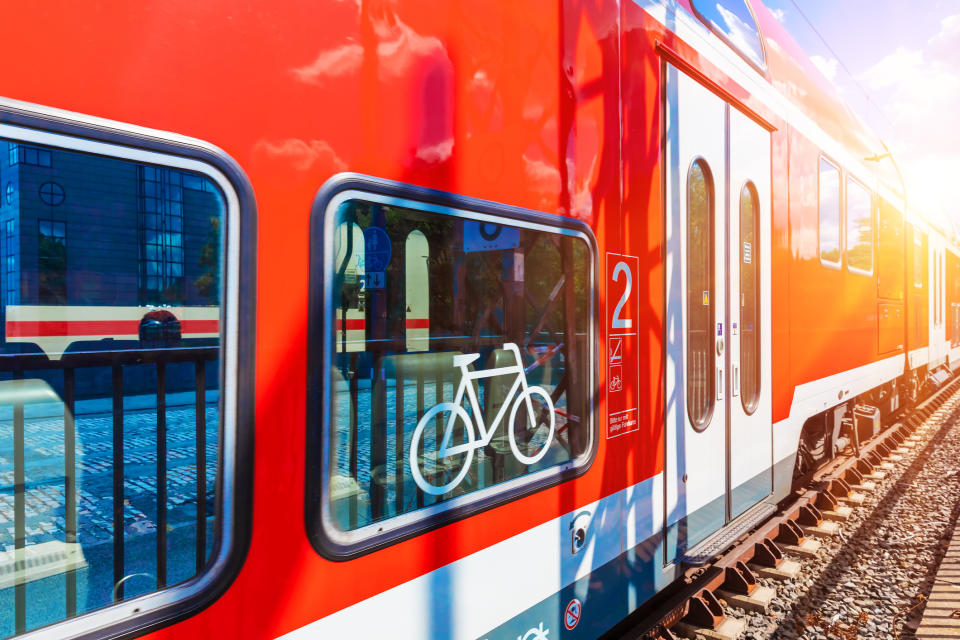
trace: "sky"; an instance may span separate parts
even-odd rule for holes
[[[909,209],[960,236],[960,0],[763,0],[768,8],[780,20],[840,94],[891,149],[905,178]]]

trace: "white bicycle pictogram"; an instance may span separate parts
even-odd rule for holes
[[[549,448],[554,434],[556,421],[553,402],[549,393],[541,387],[528,385],[518,346],[513,343],[505,343],[503,349],[513,352],[517,365],[470,372],[467,367],[481,357],[479,353],[456,355],[453,359],[453,366],[461,368],[462,376],[453,402],[443,402],[433,406],[421,417],[411,437],[409,459],[411,474],[418,487],[424,492],[431,495],[442,495],[451,491],[461,483],[468,472],[475,450],[486,446],[490,443],[506,412],[510,407],[510,416],[507,429],[511,451],[517,460],[529,466],[543,458]],[[448,411],[450,417],[446,418],[441,442],[436,452],[436,462],[463,454],[462,467],[449,482],[440,485],[431,483],[422,473],[419,462],[419,445],[428,424],[437,416]],[[532,396],[540,396],[549,418],[549,430],[541,449],[531,456],[525,455],[517,445],[513,426],[520,407],[525,406],[527,422],[530,428],[537,427],[537,414],[534,410]],[[485,425],[473,381],[481,379],[507,375],[517,375],[489,430]],[[450,446],[455,423],[458,418],[464,423],[465,443]],[[464,395],[468,398],[474,419],[462,405]],[[474,427],[480,434],[475,441]]]

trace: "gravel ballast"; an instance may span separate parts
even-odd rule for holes
[[[930,592],[939,563],[956,525],[960,492],[960,391],[948,398],[914,433],[922,436],[868,496],[866,500],[842,526],[842,534],[825,539],[816,559],[801,559],[802,571],[796,579],[788,581],[761,579],[761,583],[776,589],[777,594],[766,615],[727,606],[726,615],[746,620],[747,629],[742,638],[749,640],[773,639],[796,640],[911,638],[922,615],[926,595]]]

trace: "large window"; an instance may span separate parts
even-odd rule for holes
[[[38,242],[37,275],[39,289],[38,294],[38,303],[42,305],[53,304],[64,305],[67,301],[66,285],[67,255],[66,222],[46,219],[39,219],[38,224]]]
[[[10,142],[8,144],[9,165],[14,166],[18,164],[23,164],[32,166],[48,168],[52,167],[52,153],[50,149],[41,148]]]
[[[913,247],[913,286],[918,289],[923,287],[927,269],[927,247],[926,234],[914,228],[913,233],[914,246]]]
[[[19,279],[16,267],[16,261],[18,250],[18,239],[14,220],[4,220],[4,273],[6,294],[5,301],[6,305],[16,304],[19,298]]]
[[[239,217],[228,179],[206,162],[146,149],[161,145],[156,138],[126,146],[0,124],[0,133],[18,167],[7,174],[20,193],[35,193],[38,184],[41,197],[19,198],[3,208],[3,250],[6,294],[0,303],[0,474],[0,604],[0,637],[9,637],[53,624],[50,637],[70,637],[111,622],[152,615],[168,618],[199,595],[195,582],[189,589],[178,586],[195,577],[204,585],[215,554],[231,553],[234,529],[223,527],[218,514],[235,511],[232,487],[224,495],[217,486],[235,487],[236,424],[223,421],[237,410],[237,371],[221,367],[221,360],[237,359],[237,330],[225,332],[223,320],[236,327],[236,260],[226,263],[226,223]],[[161,248],[180,247],[178,307],[142,300],[144,215],[153,209],[164,218],[155,229],[158,234],[172,234],[168,219],[181,221],[176,244],[168,238],[156,242]],[[168,187],[184,174],[205,185],[194,199],[180,199],[175,212]],[[157,176],[156,206],[146,204],[147,176]],[[108,607],[114,608],[102,618],[72,619]],[[57,167],[57,183],[46,181],[51,164]]]
[[[714,197],[713,177],[705,161],[700,158],[692,163],[687,179],[686,280],[687,290],[686,369],[687,373],[686,394],[687,411],[691,424],[698,429],[706,428],[712,415],[716,390],[714,377],[716,369],[713,332],[716,300],[714,268],[715,258]]]
[[[316,397],[314,429],[327,422],[317,468],[325,469],[309,510],[315,543],[334,547],[333,553],[350,553],[429,524],[452,509],[477,507],[539,485],[584,465],[593,440],[591,397],[593,266],[591,247],[585,232],[454,208],[426,205],[349,191],[336,197],[325,212],[329,299],[322,296],[312,303],[312,324],[323,327],[324,369],[316,379],[326,379],[328,396]]]
[[[759,68],[764,68],[764,52],[758,27],[755,19],[745,0],[693,0],[693,8],[700,18],[746,59]]]
[[[846,243],[847,263],[849,270],[868,274],[873,272],[873,248],[874,244],[873,223],[873,210],[870,192],[856,180],[848,177],[846,187]]]
[[[739,312],[740,328],[740,375],[741,401],[745,412],[749,414],[755,411],[760,398],[761,372],[760,327],[760,306],[759,302],[761,262],[758,244],[759,232],[759,202],[755,186],[748,182],[740,192],[740,308]]]
[[[146,304],[181,303],[184,293],[183,218],[183,190],[181,184],[181,172],[157,167],[144,166],[138,168],[139,180],[140,269],[139,273],[140,299]]]
[[[825,159],[821,158],[819,166],[819,249],[821,262],[827,264],[839,267],[841,259],[841,227],[840,172],[838,168]]]

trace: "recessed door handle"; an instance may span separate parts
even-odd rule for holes
[[[723,370],[718,368],[717,373],[717,400],[722,400],[724,396],[723,395]]]

